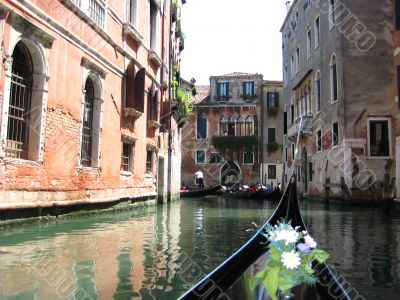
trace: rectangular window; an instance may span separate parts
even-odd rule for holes
[[[276,179],[276,165],[268,165],[268,179]]]
[[[395,16],[396,30],[400,30],[400,0],[396,0],[395,5]]]
[[[336,19],[334,5],[335,7],[335,2],[334,0],[330,0],[329,13],[329,19],[330,27],[331,29],[336,22]]]
[[[272,144],[276,143],[275,135],[276,129],[274,128],[268,128],[268,144]]]
[[[336,122],[332,124],[332,142],[333,146],[337,146],[338,144],[338,123]]]
[[[296,73],[300,72],[299,71],[300,57],[300,47],[297,47],[296,52],[296,62],[295,60],[296,66]]]
[[[135,26],[137,25],[137,0],[130,0],[129,3],[128,18],[130,23]]]
[[[294,105],[291,105],[291,124],[295,123],[294,122]]]
[[[267,108],[279,108],[279,93],[275,92],[268,92],[267,95]]]
[[[320,20],[319,15],[315,20],[314,24],[315,32],[315,47],[316,49],[319,45],[320,43]]]
[[[220,153],[211,153],[210,156],[210,163],[212,164],[216,164],[221,163],[223,159]]]
[[[229,94],[229,83],[227,82],[219,82],[221,83],[217,83],[217,96],[220,97],[227,97]],[[225,100],[226,102],[226,99],[220,99],[220,101]]]
[[[148,172],[152,172],[153,170],[153,155],[154,151],[149,149],[147,150],[146,163],[146,171]]]
[[[309,181],[312,182],[313,180],[313,166],[312,162],[309,162],[308,168],[309,170]]]
[[[196,164],[205,164],[205,151],[203,150],[197,150],[196,153]]]
[[[336,63],[331,66],[332,78],[332,102],[336,101],[338,98],[338,91],[337,74],[337,67]]]
[[[320,129],[318,132],[317,130],[317,152],[321,151],[322,149],[322,133]]]
[[[132,171],[132,158],[133,152],[132,150],[134,145],[126,143],[122,143],[122,147],[121,164],[121,170],[124,171]]]
[[[287,122],[288,122],[287,117],[287,113],[285,110],[284,115],[284,122],[283,127],[284,131],[284,135],[287,134],[288,125]]]
[[[197,122],[197,140],[202,140],[207,139],[207,119],[206,117],[202,115],[198,115]]]
[[[389,135],[389,129],[388,120],[369,120],[369,144],[370,156],[384,157],[389,156],[390,152]]]
[[[154,50],[158,50],[157,47],[157,42],[158,38],[157,35],[158,15],[158,9],[153,1],[150,1],[150,48]]]
[[[289,148],[285,147],[285,161],[287,164],[288,160],[288,149]]]
[[[244,97],[249,96],[254,96],[254,82],[252,81],[250,82],[243,82],[243,95]]]
[[[293,54],[291,57],[291,78],[293,79],[295,71],[294,58]]]
[[[295,158],[295,146],[293,142],[292,144],[292,160],[296,159]]]
[[[320,112],[321,108],[321,80],[322,79],[318,78],[315,83],[316,95],[316,108],[317,112]]]
[[[253,164],[254,162],[254,156],[253,152],[244,152],[243,155],[243,164]]]
[[[307,32],[307,58],[310,58],[311,56],[311,29],[308,29]]]

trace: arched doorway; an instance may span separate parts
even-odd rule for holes
[[[226,186],[230,186],[235,185],[235,184],[240,182],[241,178],[241,171],[238,165],[233,161],[228,161],[222,166],[221,171],[220,177],[221,179],[221,184]]]

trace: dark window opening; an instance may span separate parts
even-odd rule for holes
[[[146,161],[146,171],[148,172],[152,172],[153,170],[153,155],[154,151],[149,149],[147,150]]]
[[[207,137],[207,119],[206,117],[202,115],[198,115],[197,122],[197,139],[206,139]]]
[[[203,150],[200,150],[196,151],[196,163],[199,164],[204,164],[205,162],[205,151]]]
[[[221,163],[222,161],[222,156],[218,153],[211,153],[210,158],[210,163],[213,164]]]
[[[268,128],[268,144],[272,144],[276,143],[276,129],[274,128]]]
[[[370,156],[389,156],[389,134],[388,121],[370,121],[369,128],[370,126]]]
[[[309,162],[308,171],[309,169],[309,181],[312,182],[313,180],[313,166],[312,162]]]
[[[287,130],[288,126],[287,121],[288,123],[287,117],[287,113],[285,110],[284,115],[284,125],[283,123],[284,134],[287,134]]]
[[[317,133],[317,151],[321,151],[322,149],[322,134],[320,130]]]
[[[243,155],[243,163],[246,164],[253,164],[254,162],[254,156],[253,152],[244,152]]]
[[[279,93],[267,93],[267,107],[270,108],[279,108]]]
[[[130,171],[133,169],[131,168],[132,162],[132,156],[133,150],[132,152],[133,146],[132,144],[124,143],[122,145],[121,165],[121,170],[124,171]]]
[[[276,179],[276,165],[268,165],[268,179]]]
[[[90,166],[92,162],[92,153],[93,131],[93,121],[94,99],[94,88],[92,80],[88,78],[85,85],[85,95],[83,117],[82,135],[81,150],[81,164],[84,166]]]
[[[339,145],[338,144],[338,124],[336,121],[334,124],[333,122],[332,129],[332,140],[333,146]]]

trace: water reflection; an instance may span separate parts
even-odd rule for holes
[[[175,299],[188,288],[239,248],[253,234],[245,230],[252,227],[252,221],[261,225],[274,209],[274,204],[269,202],[206,197],[198,200],[189,199],[163,206],[141,208],[136,211],[111,214],[58,223],[24,226],[0,231],[0,299]],[[331,263],[366,299],[379,299],[383,296],[393,298],[399,294],[400,217],[369,209],[342,209],[317,203],[302,203],[303,215],[306,223],[322,248],[331,253]]]

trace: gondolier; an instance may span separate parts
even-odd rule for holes
[[[194,174],[196,178],[196,184],[197,184],[199,189],[204,189],[204,181],[203,183],[204,177],[203,172],[200,170],[198,170],[198,171],[194,173]]]

